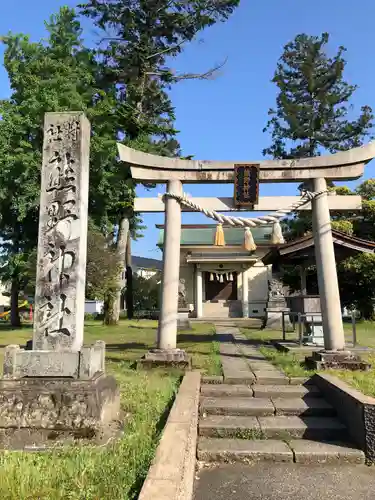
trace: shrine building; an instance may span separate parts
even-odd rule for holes
[[[185,287],[186,301],[192,317],[223,318],[244,317],[243,304],[246,296],[248,303],[248,313],[245,311],[245,317],[264,317],[268,298],[268,286],[272,265],[264,265],[262,259],[274,246],[271,242],[272,226],[257,227],[250,230],[257,250],[251,251],[245,249],[245,229],[236,227],[222,227],[223,237],[220,241],[215,241],[218,237],[216,224],[196,225],[183,225],[181,233],[180,262],[180,281]],[[157,225],[159,232],[158,246],[162,249],[164,238],[164,225]]]
[[[285,293],[286,305],[295,312],[320,312],[320,302],[316,282],[307,287],[306,272],[307,267],[315,263],[315,250],[313,238],[310,234],[292,241],[276,244],[272,243],[272,225],[262,226],[250,229],[255,250],[246,250],[246,229],[228,226],[218,228],[217,224],[197,225],[182,225],[180,253],[180,284],[184,288],[187,306],[190,312],[189,316],[195,318],[236,318],[249,317],[265,319],[271,303]],[[336,263],[340,262],[346,258],[361,253],[375,253],[375,243],[358,238],[332,229]],[[278,281],[278,269],[284,265],[294,267],[299,270],[301,282],[300,290],[290,296],[283,286],[272,288]],[[164,238],[164,225],[156,225],[159,230],[158,246],[162,251]]]

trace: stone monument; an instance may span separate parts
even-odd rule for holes
[[[95,441],[102,442],[109,430],[113,431],[118,426],[120,414],[119,395],[115,379],[104,374],[105,343],[99,340],[91,347],[83,347],[87,232],[89,167],[90,124],[82,112],[47,113],[45,118],[39,225],[34,327],[32,348],[28,350],[15,345],[8,346],[5,350],[3,378],[0,382],[0,443],[4,447],[24,448],[33,445],[48,447],[52,443],[79,438],[91,438]]]
[[[187,302],[186,291],[186,287],[185,280],[180,278],[179,280],[178,295],[178,313],[177,328],[181,330],[191,329],[191,324],[189,320],[189,315],[190,311]]]
[[[289,331],[291,327],[289,315],[285,314],[291,310],[287,306],[285,295],[286,293],[286,288],[283,284],[280,273],[273,272],[271,278],[268,283],[268,299],[266,309],[266,314],[263,327],[277,330],[283,328],[283,320],[284,322],[284,328]]]
[[[178,308],[187,308],[186,291],[185,281],[184,279],[180,279],[179,281],[178,296]]]

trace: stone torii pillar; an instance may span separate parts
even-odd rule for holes
[[[190,367],[190,360],[185,351],[177,348],[178,297],[179,289],[180,259],[181,223],[181,206],[178,201],[172,198],[165,198],[165,223],[163,253],[163,269],[161,285],[161,306],[158,326],[157,347],[148,352],[140,362],[140,365],[146,366],[155,366],[174,365],[183,368]],[[170,180],[167,184],[167,191],[181,196],[183,192],[181,180]]]
[[[327,351],[339,351],[345,349],[345,343],[339,290],[333,241],[331,227],[330,213],[328,203],[328,194],[325,192],[312,199],[312,217],[318,284],[321,306],[324,337],[324,346]],[[324,191],[328,188],[325,178],[318,178],[313,180],[313,192]]]
[[[178,291],[180,267],[181,214],[181,205],[174,199],[168,197],[165,201],[165,223],[163,253],[163,271],[161,285],[161,308],[158,329],[158,338],[157,347],[161,350],[175,350],[177,343],[177,330],[178,308]],[[182,183],[178,180],[172,180],[167,183],[168,192],[182,195]]]

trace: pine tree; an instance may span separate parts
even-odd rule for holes
[[[177,132],[174,126],[175,112],[168,93],[172,84],[187,78],[204,78],[208,75],[184,74],[178,75],[167,63],[182,52],[184,44],[190,42],[199,31],[227,18],[239,4],[239,0],[196,0],[192,1],[178,0],[90,0],[80,5],[82,14],[89,17],[101,31],[102,39],[97,51],[97,56],[101,63],[104,82],[109,85],[115,84],[117,91],[116,117],[119,135],[128,146],[147,152],[168,156],[176,156],[181,153],[176,136]],[[135,220],[131,204],[123,205],[119,202],[116,209],[117,242],[119,258],[126,262],[127,288],[127,303],[128,317],[132,317],[132,286],[130,240],[126,233],[129,218],[131,232],[134,236]],[[116,323],[119,317],[120,295],[117,302],[109,322]],[[134,197],[135,186],[129,180],[128,187]],[[118,288],[124,285],[123,276],[119,275]]]
[[[373,110],[367,105],[362,107],[358,118],[353,118],[350,99],[358,87],[344,81],[344,73],[346,62],[343,57],[346,49],[341,46],[332,58],[327,53],[328,33],[324,33],[320,36],[297,35],[295,39],[287,44],[278,62],[273,81],[278,87],[276,107],[269,110],[270,118],[264,130],[270,132],[272,140],[271,146],[263,150],[263,154],[278,159],[302,158],[315,156],[325,153],[332,153],[360,146],[369,135],[373,124]],[[288,221],[289,237],[300,236],[311,230],[311,215],[301,213]],[[332,182],[329,187],[333,188]]]
[[[326,46],[329,41],[329,33],[324,33],[319,37],[301,34],[285,46],[272,81],[277,85],[279,91],[276,100],[276,109],[269,109],[270,119],[265,129],[270,131],[273,140],[271,146],[265,149],[263,153],[279,159],[309,157],[318,155],[324,150],[332,153],[360,146],[369,133],[372,126],[373,115],[370,106],[363,106],[358,119],[350,119],[351,111],[349,101],[358,86],[348,84],[344,79],[344,71],[346,63],[343,57],[345,48],[340,46],[335,56],[329,57],[326,52]]]

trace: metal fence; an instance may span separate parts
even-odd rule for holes
[[[293,331],[298,333],[298,341],[301,346],[306,341],[311,337],[311,333],[306,332],[309,328],[311,332],[314,332],[314,327],[322,324],[321,318],[323,314],[310,312],[305,313],[288,311],[282,311],[282,329],[283,341],[287,340],[286,336],[288,332],[286,326],[286,317],[289,316],[289,321],[292,325]],[[353,312],[350,319],[352,328],[352,342],[354,348],[357,344],[357,333],[356,316],[354,312]]]

